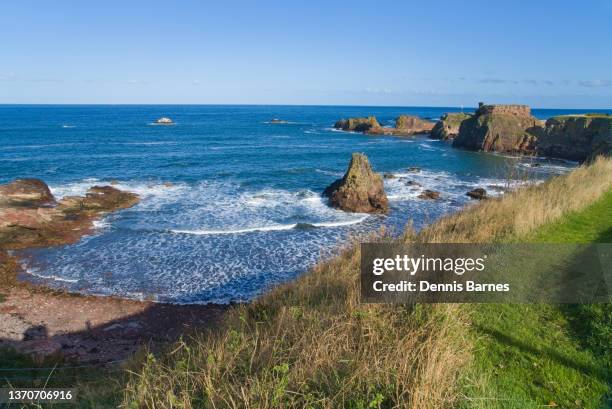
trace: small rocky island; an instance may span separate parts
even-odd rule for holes
[[[382,127],[375,116],[341,119],[334,124],[334,128],[346,131],[361,132],[370,135],[383,135],[408,136],[430,132],[434,126],[434,123],[411,115],[400,115],[395,121],[395,127]]]
[[[342,179],[337,180],[325,189],[323,194],[329,198],[329,202],[331,206],[349,212],[372,213],[386,213],[388,210],[388,200],[384,189],[383,178],[380,174],[373,172],[366,156],[359,153],[353,153],[347,172]]]
[[[169,125],[174,124],[173,120],[167,117],[161,117],[155,121],[156,124],[165,125]]]

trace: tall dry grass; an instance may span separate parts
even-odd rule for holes
[[[471,343],[464,309],[459,305],[373,305],[359,303],[359,246],[353,244],[335,258],[320,264],[295,282],[276,289],[251,304],[236,306],[229,311],[223,326],[180,342],[167,354],[158,358],[151,355],[137,372],[133,373],[125,390],[124,406],[130,408],[435,408],[452,406],[458,396],[458,380],[470,359]],[[403,240],[441,242],[485,242],[522,235],[573,210],[577,210],[591,203],[612,187],[612,160],[597,159],[593,164],[537,186],[525,188],[498,199],[484,202],[440,220],[417,235],[407,230]],[[391,240],[383,234],[376,240]]]
[[[612,159],[599,157],[590,164],[582,166],[565,175],[552,178],[542,184],[525,187],[506,194],[499,200],[490,200],[441,219],[420,232],[418,240],[423,242],[452,243],[474,242],[483,243],[524,237],[537,228],[553,221],[570,212],[579,210],[591,204],[612,187]]]
[[[420,306],[413,308],[394,305],[369,305],[359,303],[358,267],[360,254],[358,246],[352,246],[335,259],[321,264],[297,281],[277,289],[255,302],[233,308],[229,313],[224,327],[179,343],[173,351],[160,360],[150,356],[141,371],[133,376],[126,390],[124,403],[127,407],[170,408],[305,408],[377,408],[381,407],[438,408],[450,403],[456,398],[455,379],[469,356],[461,327],[465,324],[453,305]]]

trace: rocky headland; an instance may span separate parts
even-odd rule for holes
[[[460,120],[458,132],[453,141],[453,147],[479,151],[534,155],[579,161],[591,160],[598,155],[609,155],[612,151],[612,116],[600,114],[566,115],[553,117],[544,122],[532,117],[530,108],[525,105],[485,105],[481,103],[473,116]],[[444,131],[450,120],[443,118],[432,131],[431,137],[445,139]],[[458,118],[456,114],[446,114]]]
[[[592,160],[596,155],[610,155],[612,151],[612,116],[593,114],[571,115],[553,117],[547,120],[544,128],[540,131],[537,142],[538,155],[554,157],[578,161]]]
[[[353,153],[347,172],[342,179],[338,179],[325,189],[323,194],[329,198],[329,202],[331,206],[345,211],[365,213],[386,213],[388,210],[388,200],[384,189],[383,178],[380,174],[373,172],[366,156],[359,153]]]
[[[381,126],[376,117],[372,116],[365,118],[357,118],[341,119],[334,124],[334,128],[346,131],[361,132],[370,135],[381,135],[408,136],[430,132],[434,126],[434,123],[412,115],[401,115],[395,119],[395,127],[385,127]]]

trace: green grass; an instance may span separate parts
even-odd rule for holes
[[[563,217],[556,223],[550,224],[540,229],[528,237],[526,241],[530,242],[571,243],[612,243],[612,191],[606,193],[600,200],[590,206],[582,212],[571,213]]]
[[[558,305],[547,304],[513,305],[480,304],[473,307],[473,332],[476,338],[474,366],[466,378],[465,394],[469,397],[463,403],[463,407],[510,408],[526,408],[554,405],[565,408],[595,408],[610,407],[610,380],[612,376],[612,304]],[[523,241],[545,243],[612,243],[612,191],[582,211],[568,214],[557,221],[537,230]]]

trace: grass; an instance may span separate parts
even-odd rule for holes
[[[6,348],[0,348],[0,388],[12,387],[17,388],[77,388],[78,408],[116,408],[121,402],[121,392],[125,384],[125,375],[123,369],[115,369],[99,367],[83,368],[77,363],[78,368],[72,368],[75,364],[56,358],[50,357],[42,361],[35,360],[28,356]],[[66,404],[45,404],[44,408],[51,407],[65,408]],[[34,404],[26,407],[40,407]]]
[[[340,256],[319,266],[296,282],[273,291],[254,303],[237,307],[229,313],[224,327],[178,344],[170,354],[159,358],[150,356],[139,373],[133,377],[126,390],[124,403],[128,407],[186,408],[205,407],[228,408],[247,407],[268,408],[291,407],[334,408],[441,407],[454,401],[456,397],[456,379],[468,356],[462,329],[465,324],[455,305],[420,306],[416,308],[394,305],[371,305],[359,303],[358,275],[359,247],[350,247]]]
[[[612,308],[610,304],[562,305],[539,304],[529,305],[483,305],[475,305],[472,317],[475,340],[475,354],[474,365],[468,378],[472,378],[472,383],[467,385],[465,391],[469,398],[476,399],[463,402],[465,407],[479,406],[490,408],[519,408],[540,407],[544,405],[558,405],[565,408],[600,408],[610,404],[610,380],[612,376]],[[545,225],[526,237],[525,241],[545,243],[612,243],[612,191],[608,191],[603,197],[583,210],[569,213],[563,216],[556,222]],[[477,398],[490,397],[484,401]]]
[[[156,357],[149,354],[141,369],[132,375],[124,392],[123,405],[130,408],[207,408],[304,408],[371,408],[524,407],[561,402],[568,407],[595,407],[607,389],[606,372],[598,362],[596,352],[580,345],[581,334],[570,329],[570,314],[554,306],[436,305],[372,305],[359,303],[358,277],[359,247],[350,246],[334,259],[324,262],[294,282],[276,289],[251,304],[237,306],[230,311],[223,326],[179,342],[166,354]],[[581,212],[612,188],[612,160],[598,159],[589,166],[584,166],[565,176],[507,194],[501,200],[489,200],[438,221],[417,235],[409,229],[402,240],[428,242],[498,242],[538,236],[538,230],[555,223],[567,224],[570,213]],[[376,240],[391,240],[383,234]]]

